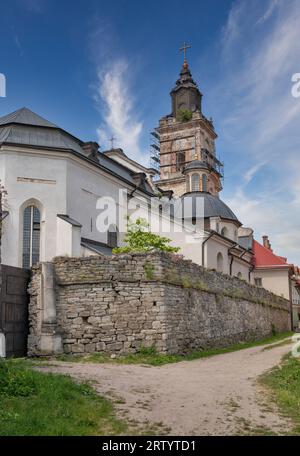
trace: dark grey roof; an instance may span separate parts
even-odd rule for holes
[[[57,217],[61,219],[74,226],[78,227],[82,227],[82,224],[81,224],[77,221],[71,218],[67,215],[61,214],[57,214]]]
[[[4,143],[24,145],[35,147],[41,147],[58,149],[71,150],[81,153],[83,153],[80,142],[75,140],[71,135],[59,129],[49,129],[44,127],[30,126],[20,124],[12,125],[4,127],[0,127],[0,144]]]
[[[209,168],[207,163],[203,161],[197,160],[193,160],[185,165],[184,170],[199,169],[207,169]]]
[[[195,89],[200,92],[196,83],[193,79],[189,68],[188,65],[184,64],[180,73],[180,76],[176,83],[175,87],[172,89],[171,93],[177,91],[183,87],[186,88],[191,88]]]
[[[41,117],[25,107],[15,111],[14,112],[0,118],[0,125],[19,124],[51,128],[58,128],[56,125]]]
[[[104,255],[112,255],[112,248],[109,246],[107,244],[91,240],[84,238],[82,238],[81,241],[81,245],[86,248],[96,253]]]
[[[27,108],[22,108],[12,113],[0,118],[0,144],[5,143],[31,146],[36,147],[42,147],[73,150],[80,153],[83,153],[81,146],[82,142],[70,134],[54,124],[36,114]]]
[[[206,192],[190,192],[182,195],[183,205],[185,208],[185,218],[203,218],[203,213],[196,213],[202,210],[202,201],[204,201],[204,218],[216,217],[220,217],[220,218],[234,221],[240,224],[237,218],[230,208],[218,197]],[[196,203],[198,198],[199,204]]]

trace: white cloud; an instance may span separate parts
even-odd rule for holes
[[[260,25],[267,21],[272,15],[279,3],[279,0],[271,0],[266,11],[265,12],[258,20],[256,24],[259,25]]]
[[[234,3],[229,13],[226,25],[223,27],[222,34],[222,45],[223,57],[226,57],[227,53],[230,53],[234,44],[238,39],[240,35],[240,17],[243,11],[243,5],[239,2]]]
[[[97,99],[100,107],[103,112],[102,116],[104,120],[102,124],[98,129],[99,140],[101,144],[105,143],[106,148],[110,147],[109,139],[112,135],[116,138],[115,143],[115,147],[121,147],[129,157],[139,162],[143,162],[146,158],[140,148],[139,143],[143,125],[138,119],[135,101],[130,86],[130,82],[128,77],[129,71],[129,64],[124,59],[113,62],[106,71],[99,71],[98,76]]]
[[[262,161],[257,163],[248,169],[246,173],[244,175],[244,181],[245,185],[246,185],[251,182],[256,174],[266,163],[266,161]]]
[[[300,161],[299,157],[300,139],[298,133],[300,118],[300,100],[291,97],[291,75],[300,70],[300,42],[299,38],[300,2],[296,0],[287,0],[269,1],[262,12],[260,2],[241,0],[234,3],[222,36],[223,79],[217,91],[221,103],[218,115],[221,119],[224,141],[231,147],[236,167],[235,174],[240,176],[231,189],[225,188],[231,195],[228,202],[244,224],[252,226],[258,238],[265,233],[269,234],[275,250],[292,261],[300,263],[299,247],[300,243],[300,171]],[[252,24],[264,24],[256,34]],[[258,179],[258,172],[263,166],[264,176],[261,172]],[[243,171],[248,163],[248,171]],[[275,15],[275,10],[281,14]]]

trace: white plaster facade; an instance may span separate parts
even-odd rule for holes
[[[290,292],[291,294],[290,286],[289,267],[285,267],[283,268],[257,268],[251,273],[252,279],[252,283],[255,284],[255,279],[261,279],[262,283],[262,287],[276,294],[289,300],[291,299]]]
[[[133,218],[142,216],[146,218],[150,199],[157,192],[151,179],[154,172],[127,158],[125,154],[112,151],[110,158],[98,152],[94,155],[87,155],[95,143],[84,143],[55,126],[44,127],[42,118],[27,110],[25,114],[30,120],[29,125],[19,127],[18,118],[15,118],[11,134],[16,143],[1,141],[1,134],[7,130],[5,117],[2,129],[0,120],[0,179],[7,192],[3,202],[3,208],[7,215],[3,220],[2,261],[5,265],[23,267],[23,233],[24,211],[28,206],[34,206],[40,211],[40,230],[39,261],[46,262],[57,256],[85,256],[99,254],[100,250],[109,251],[107,230],[98,230],[97,222],[101,209],[96,205],[100,197],[107,197],[117,202],[118,209],[125,209],[128,200],[120,201],[120,190],[125,191],[135,198],[129,198],[129,210],[136,209],[136,204],[141,207],[134,212]],[[213,217],[208,220],[197,220],[196,225],[191,222],[182,232],[182,221],[175,219],[166,231],[165,227],[170,221],[163,216],[163,223],[159,226],[156,221],[156,232],[170,238],[172,245],[179,247],[182,255],[198,264],[230,274],[237,275],[248,281],[251,254],[237,245],[237,221]],[[69,140],[71,148],[45,146],[43,141],[49,137],[56,139],[59,133],[63,138],[63,144]],[[122,244],[124,232],[118,222],[112,216],[112,222],[119,228],[118,245]],[[168,198],[158,199],[166,208],[169,204]],[[222,254],[222,269],[218,262]],[[23,144],[30,140],[35,144]]]
[[[70,153],[38,150],[34,150],[24,147],[16,149],[12,146],[2,146],[0,156],[1,180],[8,193],[4,203],[5,208],[10,214],[3,220],[2,260],[4,264],[22,267],[23,223],[23,213],[26,206],[33,204],[40,210],[41,216],[40,251],[40,261],[49,261],[56,256],[84,256],[91,255],[96,253],[81,246],[81,238],[85,238],[102,243],[107,243],[107,234],[97,230],[96,221],[99,211],[96,206],[98,198],[107,195],[118,200],[120,189],[125,189],[130,192],[132,188],[94,165]],[[198,229],[192,236],[198,240],[193,242],[187,242],[186,233],[172,232],[167,234],[172,240],[172,245],[181,247],[181,254],[199,264],[202,264],[202,242],[209,235]],[[210,268],[217,269],[217,256],[220,251],[224,258],[224,273],[229,273],[229,264],[228,249],[231,244],[217,237],[208,241],[204,249],[205,255],[205,265]],[[235,241],[236,227],[233,223],[219,222],[219,233],[225,225],[228,231],[227,237]],[[247,279],[249,268],[243,261],[238,269],[234,261],[234,275],[241,271],[243,278]],[[58,217],[57,214],[65,214],[80,223],[82,227],[74,226]],[[139,197],[147,201],[147,197],[139,191]]]

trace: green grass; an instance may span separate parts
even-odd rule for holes
[[[281,342],[270,345],[268,345],[261,350],[263,351],[267,351],[275,348],[292,344],[292,338],[287,338],[289,339],[284,340]]]
[[[74,362],[108,363],[127,364],[144,364],[156,366],[183,361],[188,361],[221,354],[228,353],[244,349],[278,342],[292,335],[292,332],[287,332],[283,333],[279,333],[261,340],[235,344],[225,348],[217,348],[195,351],[185,355],[170,355],[157,353],[154,347],[142,347],[138,353],[121,356],[114,358],[110,358],[109,355],[102,353],[94,353],[86,355],[61,355],[56,358],[61,361]]]
[[[294,424],[292,434],[300,436],[300,358],[296,358],[289,356],[284,358],[282,365],[274,369],[262,377],[262,382],[269,387],[272,392],[282,414],[290,418]]]
[[[118,435],[126,432],[126,424],[115,417],[113,407],[110,402],[97,395],[89,384],[77,384],[67,376],[41,373],[33,370],[25,360],[10,360],[8,361],[0,361],[0,436],[36,436],[40,435],[55,436],[67,436],[74,435],[78,436],[91,435]]]

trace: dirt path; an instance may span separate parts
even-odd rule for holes
[[[290,346],[285,344],[265,351],[262,346],[208,358],[156,367],[137,365],[121,365],[113,364],[69,363],[57,362],[46,370],[69,374],[80,380],[92,380],[98,392],[114,401],[119,415],[132,422],[138,422],[140,426],[147,423],[148,427],[160,423],[158,432],[172,435],[228,435],[260,433],[264,434],[273,433],[280,434],[288,432],[290,423],[280,415],[262,387],[257,384],[257,377],[280,362],[282,356],[290,350]]]

